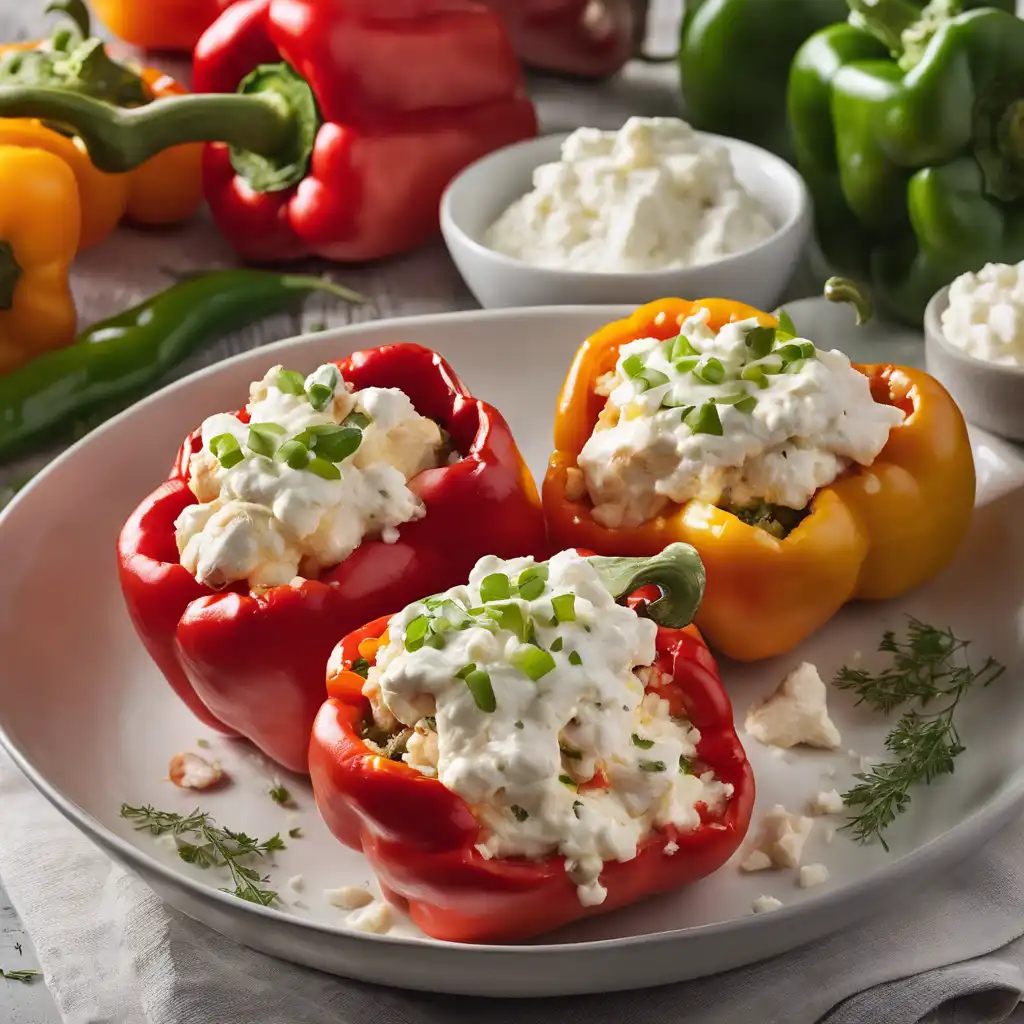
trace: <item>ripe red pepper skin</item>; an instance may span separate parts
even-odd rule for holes
[[[272,262],[314,255],[337,261],[365,261],[405,251],[425,242],[438,228],[438,205],[445,186],[463,167],[497,148],[538,134],[536,112],[527,97],[519,64],[499,16],[472,0],[403,0],[386,4],[376,0],[242,0],[228,8],[201,38],[194,52],[194,86],[197,92],[234,92],[242,78],[260,64],[286,62],[306,79],[314,93],[322,119],[307,177],[295,188],[258,194],[234,173],[227,145],[216,143],[206,147],[204,185],[213,216],[229,242],[247,259]]]
[[[328,678],[328,697],[315,720],[310,746],[309,764],[318,811],[337,839],[367,856],[387,899],[406,910],[424,933],[447,942],[497,943],[525,940],[582,918],[611,911],[656,894],[671,891],[714,872],[730,858],[747,834],[755,796],[753,773],[735,731],[731,704],[720,680],[716,662],[693,625],[682,630],[658,628],[656,665],[672,679],[652,690],[669,701],[673,715],[684,715],[701,731],[697,769],[712,769],[720,780],[733,784],[734,794],[719,820],[702,813],[703,824],[691,832],[678,833],[672,826],[650,833],[630,862],[607,862],[600,878],[609,895],[600,907],[583,907],[560,855],[537,861],[521,859],[484,859],[474,847],[482,840],[480,827],[463,798],[402,762],[388,760],[366,748],[358,729],[370,712],[359,675],[343,670]],[[391,616],[383,616],[344,638],[340,644],[343,669],[350,669],[362,641],[382,635]],[[669,841],[679,846],[673,855],[664,853]]]
[[[324,667],[339,635],[387,609],[463,582],[479,557],[492,552],[507,557],[545,551],[545,531],[536,487],[501,413],[471,396],[449,365],[439,355],[418,345],[395,344],[354,354],[335,363],[354,387],[397,387],[408,394],[417,410],[447,429],[462,461],[423,472],[409,482],[426,506],[426,517],[403,525],[395,545],[368,538],[343,562],[316,579],[252,594],[243,582],[218,593],[197,582],[179,562],[172,522],[195,498],[188,486],[188,458],[200,442],[198,430],[184,442],[168,480],[141,504],[124,526],[118,542],[120,581],[130,616],[147,649],[179,696],[206,725],[248,738],[275,762],[295,772],[306,773],[310,728],[323,699]]]

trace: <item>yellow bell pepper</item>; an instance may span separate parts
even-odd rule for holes
[[[605,326],[580,347],[561,390],[555,424],[555,446],[543,487],[544,508],[553,548],[582,547],[607,555],[651,555],[674,541],[688,542],[700,553],[707,571],[707,589],[695,621],[711,647],[729,657],[746,662],[783,654],[817,630],[849,600],[895,598],[934,576],[953,558],[968,529],[975,496],[975,466],[963,417],[944,387],[922,371],[887,365],[856,366],[869,378],[875,400],[896,405],[908,415],[892,432],[886,445],[871,467],[854,466],[812,498],[809,514],[782,540],[707,502],[692,500],[635,528],[610,529],[595,522],[576,460],[604,408],[605,399],[595,393],[597,379],[614,368],[621,345],[641,337],[674,338],[682,322],[696,307],[710,308],[712,329],[753,316],[766,326],[778,326],[774,318],[749,307],[719,299],[693,301],[666,299],[640,307],[631,317]]]
[[[40,354],[74,342],[76,327],[76,311],[69,284],[69,268],[78,247],[80,215],[78,191],[74,174],[63,160],[43,150],[0,145],[0,373],[7,373]]]

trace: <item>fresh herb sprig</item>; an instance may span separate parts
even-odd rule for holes
[[[0,979],[4,979],[29,984],[42,975],[42,971],[29,969],[8,970],[0,969]]]
[[[197,809],[187,815],[155,810],[152,806],[134,807],[124,803],[119,814],[122,818],[136,822],[136,831],[147,831],[156,836],[169,835],[176,837],[178,855],[184,861],[202,868],[214,867],[227,868],[235,887],[221,890],[247,901],[267,906],[278,900],[278,894],[266,887],[269,879],[241,862],[250,857],[262,857],[287,848],[279,833],[264,842],[242,833],[218,826],[210,815]],[[194,843],[178,839],[184,836],[194,837]]]
[[[891,655],[891,664],[878,674],[843,666],[834,682],[839,688],[855,692],[860,702],[883,714],[904,708],[896,726],[886,735],[885,746],[896,760],[873,765],[870,770],[853,776],[859,783],[843,795],[843,801],[854,813],[843,828],[849,829],[857,840],[863,842],[877,836],[884,849],[889,850],[882,833],[910,803],[913,784],[928,784],[936,777],[954,772],[956,758],[965,750],[954,721],[954,713],[963,695],[974,686],[987,686],[1002,674],[1005,667],[989,656],[979,669],[972,668],[964,655],[970,643],[959,638],[949,628],[938,629],[910,616],[906,633],[901,639],[892,630],[885,633],[878,650]]]

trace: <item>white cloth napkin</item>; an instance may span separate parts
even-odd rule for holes
[[[640,992],[546,1000],[495,1000],[410,993],[343,980],[282,962],[241,946],[168,908],[144,883],[111,861],[40,796],[4,753],[0,751],[0,876],[34,943],[48,984],[66,1024],[509,1024],[813,1024],[916,1024],[938,1007],[956,999],[956,1024],[1006,1021],[1024,992],[1024,821],[1015,823],[942,882],[921,890],[897,912],[783,957],[707,979]]]

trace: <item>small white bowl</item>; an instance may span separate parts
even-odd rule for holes
[[[934,295],[926,308],[924,319],[926,370],[943,384],[959,407],[968,423],[1010,440],[1024,442],[1024,367],[992,363],[969,355],[946,340],[942,330],[941,318],[949,303],[948,285]]]
[[[756,248],[703,265],[680,269],[637,273],[582,272],[538,267],[493,251],[482,242],[487,230],[513,201],[532,190],[532,172],[540,165],[559,160],[561,146],[568,134],[552,135],[517,143],[490,154],[464,169],[450,184],[441,199],[441,227],[449,252],[470,290],[485,308],[556,305],[639,304],[666,297],[697,298],[721,297],[742,301],[762,310],[774,310],[794,272],[809,239],[812,219],[808,192],[800,174],[786,162],[767,151],[743,141],[702,133],[701,138],[727,146],[737,178],[760,203],[779,230]]]

